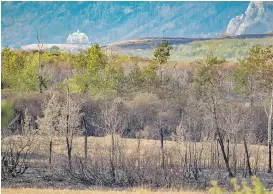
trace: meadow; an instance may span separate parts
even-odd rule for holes
[[[51,164],[48,164],[49,152],[49,144],[48,137],[34,135],[31,146],[27,147],[29,156],[27,163],[32,170],[28,170],[23,177],[23,182],[18,181],[13,187],[47,187],[49,180],[54,188],[66,188],[70,184],[71,189],[85,189],[87,188],[78,181],[82,179],[86,181],[92,177],[91,175],[80,171],[85,160],[85,148],[88,154],[87,159],[88,164],[85,168],[92,170],[98,174],[96,185],[107,184],[99,181],[102,178],[107,180],[108,175],[104,172],[114,157],[115,164],[116,178],[122,188],[122,192],[125,192],[127,184],[126,177],[140,176],[148,178],[148,174],[154,174],[146,184],[143,178],[143,186],[152,188],[157,190],[154,177],[161,176],[155,172],[160,170],[162,149],[159,141],[150,139],[121,138],[119,135],[115,135],[113,140],[109,134],[104,137],[88,137],[85,141],[84,137],[75,136],[73,140],[73,145],[72,156],[74,177],[77,181],[66,176],[67,153],[66,140],[57,136],[53,137]],[[229,184],[221,178],[226,176],[223,158],[219,158],[220,150],[216,141],[197,142],[187,141],[183,141],[174,136],[171,140],[164,140],[164,164],[167,174],[173,182],[171,188],[175,189],[179,189],[179,185],[183,185],[184,189],[201,189],[205,191],[209,188],[210,180],[219,180],[224,181],[224,186]],[[266,160],[267,152],[266,146],[256,145],[248,145],[250,164],[254,174],[259,177],[264,185],[270,184],[272,176],[264,174],[263,170],[268,165]],[[237,172],[237,178],[245,180],[250,180],[247,176],[246,162],[243,144],[230,144],[230,163]],[[2,151],[9,151],[9,146],[13,144],[22,145],[26,145],[27,139],[22,136],[14,136],[2,139]],[[136,190],[126,192],[146,192],[148,193],[152,190]],[[184,183],[171,176],[176,174]],[[178,170],[182,172],[173,173],[173,170]],[[91,191],[99,193],[103,191],[97,190]],[[121,173],[125,169],[126,174]],[[57,193],[62,191],[53,190]],[[56,185],[54,181],[60,182]],[[87,147],[84,146],[87,140]],[[55,169],[50,172],[51,168]],[[132,174],[128,174],[130,170]],[[74,186],[70,183],[74,182]],[[53,178],[48,177],[53,175]],[[171,193],[177,193],[168,191]]]

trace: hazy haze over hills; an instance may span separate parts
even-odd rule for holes
[[[36,34],[36,30],[40,32],[45,43],[65,43],[68,34],[78,29],[88,35],[91,42],[97,42],[101,44],[111,43],[116,41],[132,39],[138,37],[162,37],[161,29],[166,29],[165,36],[174,37],[215,37],[225,32],[231,19],[244,13],[248,7],[249,2],[2,2],[2,18],[1,22],[2,30],[2,45],[19,46],[27,44],[35,43]],[[242,33],[249,33],[245,29]],[[237,34],[236,29],[233,34]]]

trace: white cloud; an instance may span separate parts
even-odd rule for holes
[[[247,34],[264,33],[273,29],[273,2],[250,2],[248,7],[244,13],[231,19],[227,27],[226,33],[234,35]]]

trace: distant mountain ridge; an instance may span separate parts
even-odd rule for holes
[[[273,12],[272,2],[253,3],[245,2],[186,2],[113,2],[109,1],[105,2],[79,2],[75,1],[69,2],[62,1],[56,2],[1,2],[2,7],[1,32],[2,37],[1,41],[3,46],[9,45],[19,48],[21,45],[32,44],[36,42],[36,31],[38,31],[44,43],[50,43],[61,44],[65,43],[68,35],[78,29],[88,35],[90,41],[103,45],[122,40],[129,40],[138,37],[160,37],[164,36],[173,37],[181,37],[200,38],[217,37],[226,32],[230,32],[230,34],[238,34],[236,25],[234,31],[230,30],[234,20],[234,18],[243,14],[243,20],[238,21],[241,27],[250,22],[253,17],[259,25],[259,20],[270,29],[270,24],[268,20]],[[254,31],[255,25],[251,25],[251,30],[249,26],[239,34],[253,33],[263,33],[269,30],[264,28]],[[254,5],[258,4],[258,12]]]
[[[247,56],[251,48],[256,45],[260,45],[264,47],[272,46],[273,42],[273,34],[253,34],[249,35],[243,34],[245,35],[233,36],[226,36],[219,38],[156,38],[146,38],[142,39],[125,41],[117,42],[107,45],[104,49],[108,50],[129,56],[139,57],[144,58],[148,58],[152,59],[154,51],[157,45],[161,43],[166,40],[170,42],[173,47],[170,58],[171,61],[187,61],[200,60],[204,59],[208,55],[212,53],[220,58],[224,58],[228,60],[236,61],[238,58],[242,58]]]
[[[162,38],[158,37],[148,37],[140,38],[136,40],[131,40],[115,42],[104,46],[102,47],[110,48],[112,47],[126,49],[152,49],[154,48],[163,41],[167,41],[172,45],[180,45],[190,43],[196,41],[218,40],[225,39],[236,39],[241,40],[239,39],[256,38],[260,38],[273,37],[273,34],[242,34],[244,35],[227,36],[215,38],[188,38],[170,37],[166,37]]]
[[[32,44],[36,42],[36,30],[41,34],[43,42],[48,43],[65,43],[68,35],[78,29],[87,34],[91,42],[97,42],[102,45],[117,41],[133,39],[137,37],[156,37],[169,36],[173,37],[177,36],[182,37],[215,37],[224,32],[230,20],[237,15],[242,14],[248,6],[249,2],[74,2],[52,2],[49,1],[45,2],[1,2],[2,6],[1,32],[2,38],[2,46],[8,45],[13,46],[20,47],[21,45]]]

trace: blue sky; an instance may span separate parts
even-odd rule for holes
[[[249,5],[249,2],[232,2],[227,1],[223,2],[2,2],[2,18],[1,22],[2,30],[2,45],[17,45],[30,44],[35,42],[35,34],[37,30],[43,37],[45,42],[50,43],[65,43],[68,34],[78,29],[88,35],[90,40],[102,44],[139,37],[155,37],[162,36],[161,29],[166,29],[165,36],[178,37],[215,37],[225,32],[231,20],[237,16],[245,13]]]

